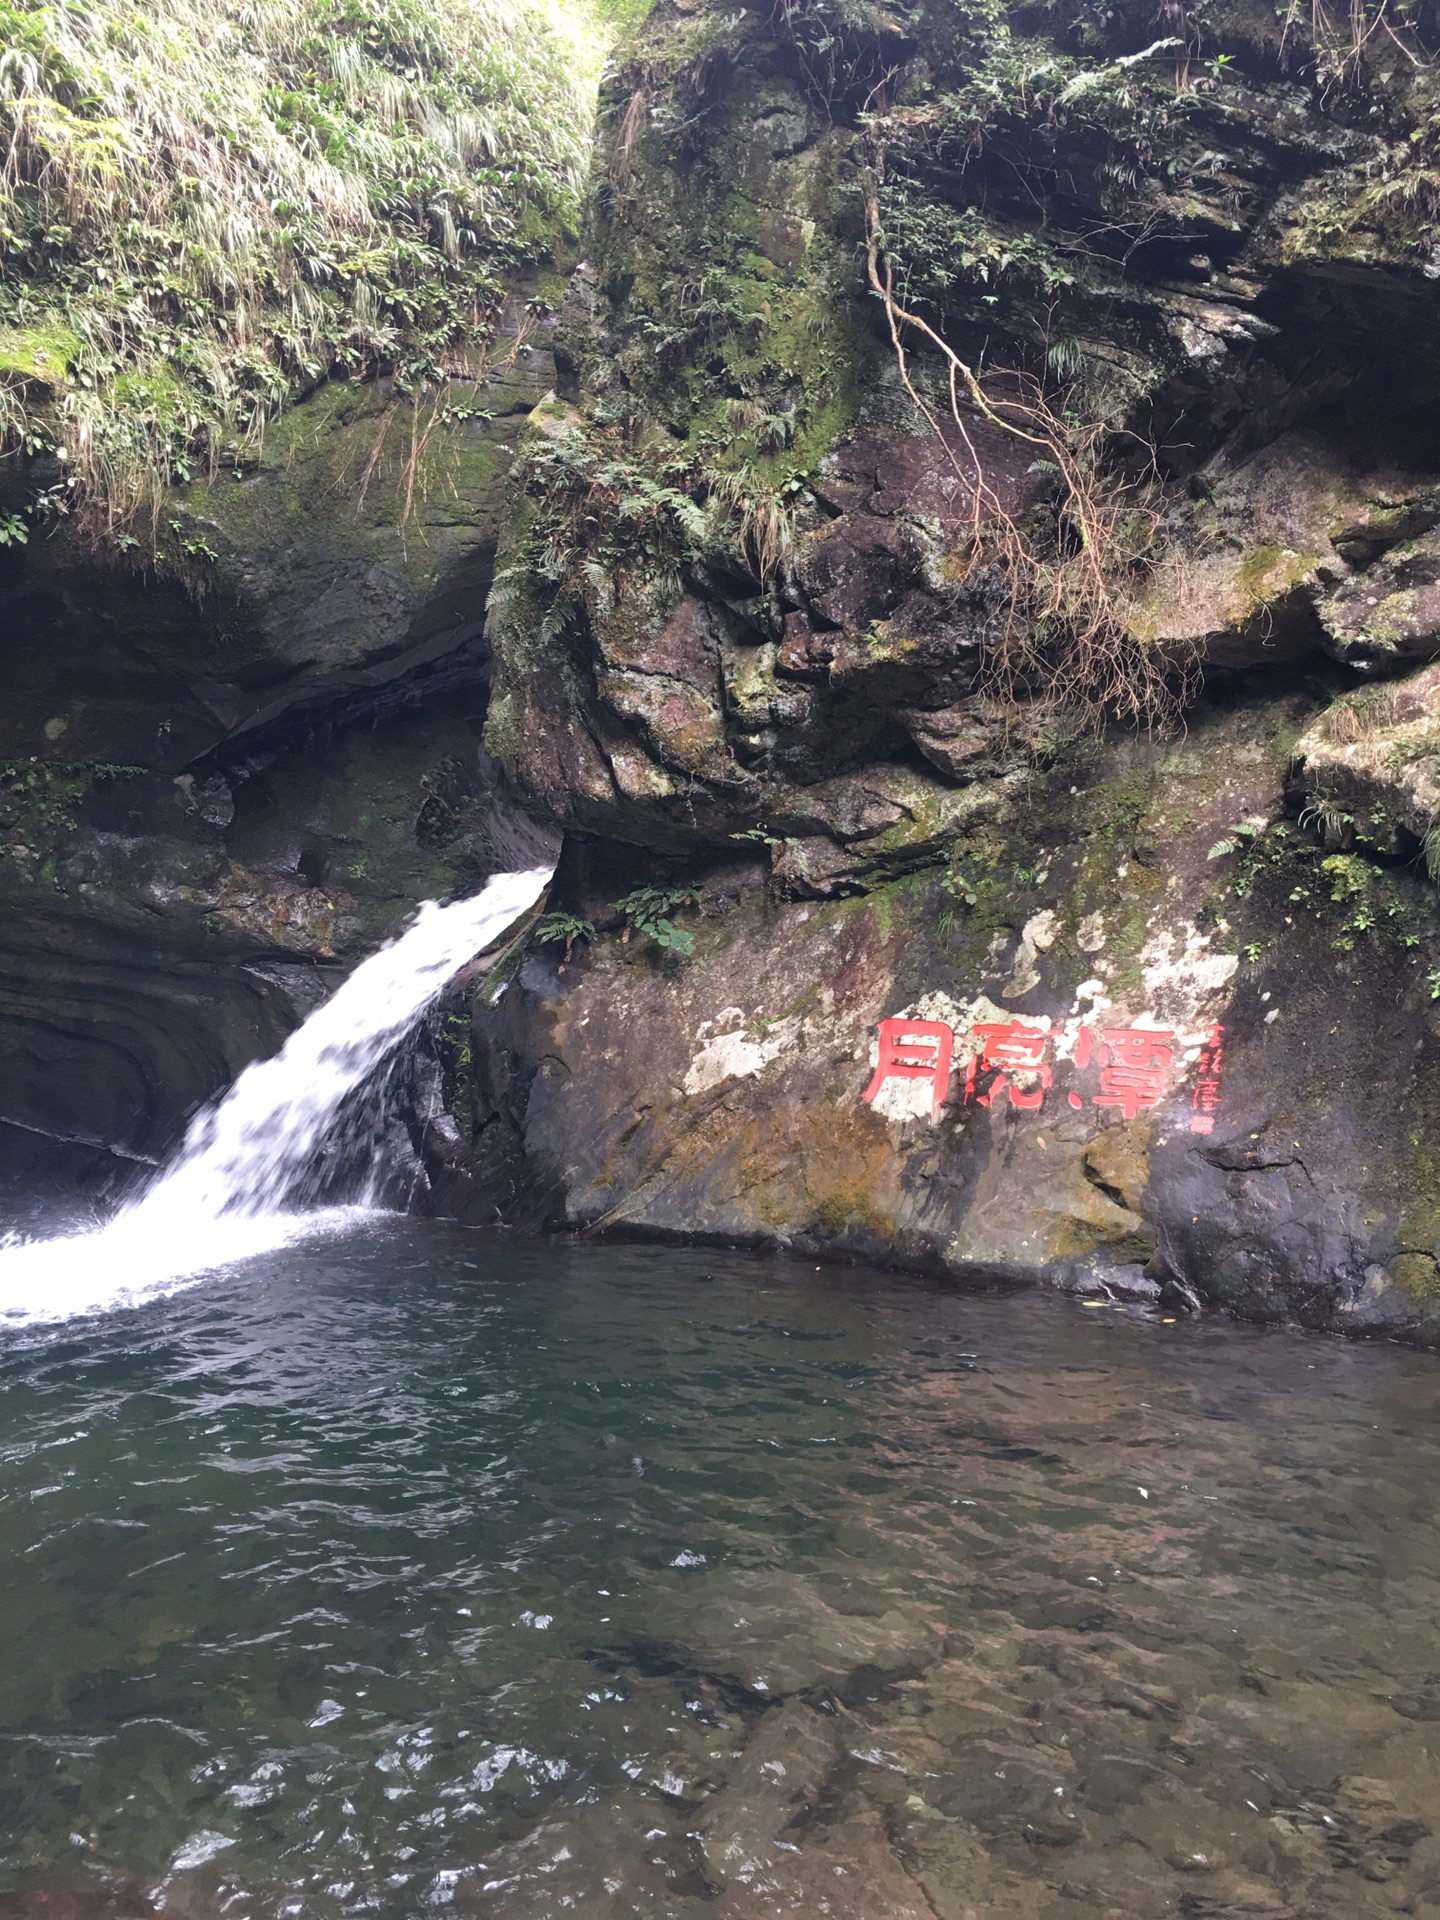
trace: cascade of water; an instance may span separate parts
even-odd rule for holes
[[[409,931],[367,960],[292,1034],[278,1055],[248,1067],[219,1102],[196,1117],[177,1153],[143,1194],[96,1231],[0,1247],[0,1317],[13,1322],[48,1321],[129,1304],[170,1291],[205,1272],[338,1226],[351,1225],[374,1199],[367,1191],[350,1207],[306,1208],[315,1195],[315,1158],[333,1132],[342,1104],[391,1054],[462,965],[501,934],[539,897],[552,871],[543,868],[495,876],[477,896],[444,907],[425,902]]]

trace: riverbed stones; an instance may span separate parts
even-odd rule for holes
[[[918,1608],[856,1597],[843,1613],[802,1576],[779,1569],[724,1567],[693,1575],[646,1595],[643,1632],[636,1634],[634,1645],[648,1656],[697,1674],[717,1676],[762,1701],[827,1689],[846,1697],[869,1690],[891,1678],[924,1670],[944,1655],[945,1629],[940,1620]]]
[[[933,1920],[933,1911],[921,1886],[905,1871],[888,1842],[880,1818],[873,1811],[859,1812],[832,1827],[823,1839],[807,1837],[806,1844],[779,1853],[740,1884],[731,1886],[716,1905],[717,1920],[751,1920],[756,1913],[821,1915],[840,1920]]]
[[[0,1920],[150,1920],[162,1910],[153,1897],[137,1884],[132,1882],[106,1885],[44,1888],[0,1900]],[[195,1910],[188,1902],[180,1909],[188,1914]]]
[[[815,1805],[842,1751],[839,1723],[833,1713],[823,1714],[797,1700],[765,1713],[721,1792],[707,1803],[698,1824],[708,1877],[721,1886],[737,1881],[753,1889],[757,1876],[767,1875],[779,1858],[775,1842],[790,1824]]]

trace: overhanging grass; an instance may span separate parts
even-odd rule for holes
[[[0,431],[9,454],[59,453],[61,478],[37,507],[78,511],[95,531],[118,531],[201,463],[252,458],[267,419],[292,396],[335,374],[390,373],[416,393],[470,367],[490,332],[507,277],[526,260],[540,260],[575,222],[600,57],[608,29],[590,0],[152,0],[0,0]]]

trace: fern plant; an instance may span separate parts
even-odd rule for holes
[[[1249,847],[1261,831],[1257,826],[1247,823],[1237,823],[1228,829],[1225,836],[1212,845],[1207,854],[1207,861],[1227,857]]]
[[[532,931],[532,938],[539,944],[564,944],[564,965],[570,962],[574,945],[577,940],[593,941],[596,933],[593,923],[567,912],[551,911],[541,916],[536,922]]]
[[[622,938],[622,944],[628,944],[632,931],[638,931],[652,938],[661,947],[686,958],[694,951],[694,937],[689,931],[676,927],[669,916],[681,905],[696,905],[699,897],[691,886],[681,884],[668,886],[647,885],[636,889],[614,904],[617,911],[624,915],[627,923]]]

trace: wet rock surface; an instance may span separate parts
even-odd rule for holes
[[[1208,1300],[1250,1315],[1332,1328],[1436,1335],[1431,1207],[1437,917],[1424,867],[1399,856],[1380,868],[1323,844],[1294,789],[1295,766],[1320,779],[1309,742],[1335,723],[1318,686],[1244,688],[1195,712],[1180,742],[1120,741],[1031,786],[1016,824],[957,842],[953,861],[860,896],[806,901],[758,857],[693,877],[700,907],[676,913],[695,941],[689,958],[619,929],[624,869],[568,856],[556,892],[602,929],[564,962],[560,947],[532,948],[512,979],[450,1006],[441,1040],[469,1004],[468,1064],[448,1071],[452,1100],[428,1136],[435,1206],[463,1217],[778,1246],[809,1255],[878,1257],[981,1284],[1035,1280],[1162,1301],[1179,1313]],[[875,1076],[881,1021],[929,1021],[954,1047],[943,1095],[933,1074]]]

